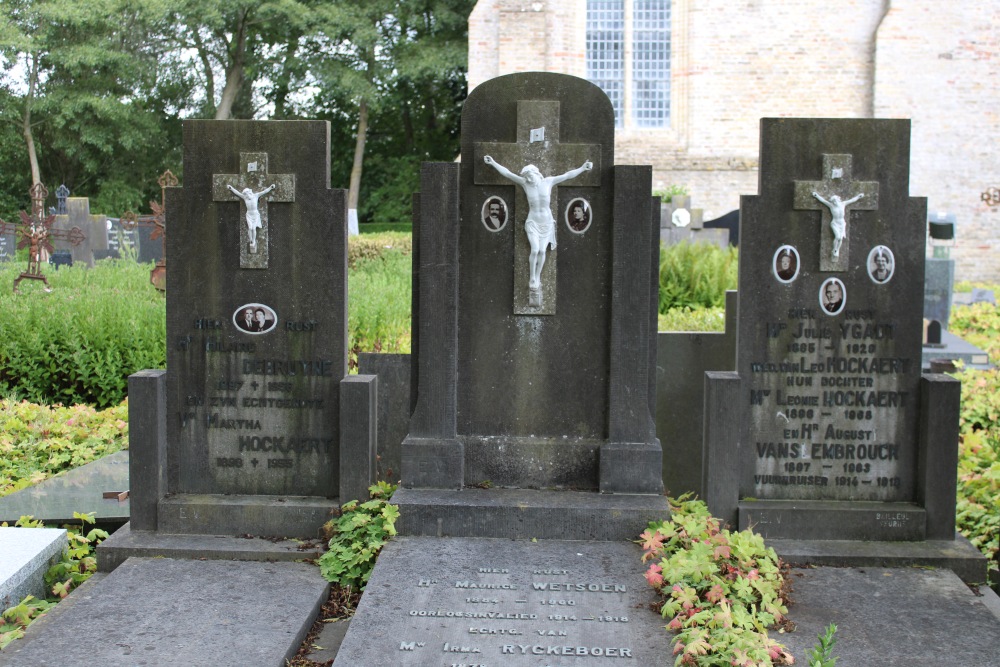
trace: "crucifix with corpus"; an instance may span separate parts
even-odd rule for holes
[[[241,209],[245,223],[240,226],[240,268],[263,269],[268,268],[269,245],[268,202],[293,202],[295,191],[295,174],[269,174],[268,169],[268,153],[240,152],[240,174],[213,174],[213,201],[241,201]]]
[[[564,144],[559,141],[560,102],[533,100],[518,100],[516,143],[476,142],[475,147],[474,182],[481,185],[516,185],[514,213],[515,229],[525,231],[515,239],[514,314],[546,315],[555,313],[556,256],[547,252],[556,248],[558,185],[569,180],[573,186],[596,187],[600,185],[600,146],[595,144]]]
[[[801,210],[822,210],[822,225],[820,255],[820,271],[846,272],[849,267],[849,210],[878,210],[878,181],[852,181],[852,154],[822,154],[823,181],[794,181],[794,208]]]

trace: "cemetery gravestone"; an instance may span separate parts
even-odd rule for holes
[[[346,193],[329,188],[328,124],[321,122],[233,122],[189,121],[184,124],[184,188],[166,188],[169,254],[174,268],[168,275],[167,307],[168,371],[146,371],[130,378],[132,509],[131,538],[141,542],[143,530],[157,533],[313,537],[346,492],[357,495],[371,483],[373,447],[364,433],[344,444],[341,414],[365,414],[374,398],[374,377],[346,376]],[[254,192],[281,190],[276,200],[268,203],[256,249],[267,261],[246,265],[249,225],[245,203],[224,195],[233,179]]]
[[[653,419],[657,235],[647,167],[614,167],[612,109],[600,88],[573,77],[533,74],[501,77],[475,90],[463,109],[462,165],[425,165],[417,220],[419,280],[416,292],[417,402],[402,451],[403,484],[415,491],[397,493],[401,502],[418,497],[417,489],[460,489],[483,484],[521,489],[572,489],[627,494],[662,493],[660,443],[655,439]],[[529,216],[543,221],[547,213],[554,242],[542,267],[541,303],[533,305],[529,287],[532,266]],[[533,163],[545,179],[573,174],[564,180],[549,180],[551,196],[547,210],[524,194],[531,189],[510,176],[529,172]],[[587,213],[587,225],[574,227],[573,204],[582,204]],[[500,203],[503,214],[497,226],[489,204]],[[507,170],[508,176],[487,161],[487,155]]]
[[[81,262],[93,268],[95,252],[108,250],[108,240],[107,219],[105,215],[90,214],[89,199],[85,197],[65,197],[65,214],[56,214],[52,229],[67,232],[78,227],[83,233],[83,241],[75,245],[67,239],[55,235],[53,243],[56,252],[69,251],[73,263]]]
[[[121,223],[120,219],[109,219],[107,228],[108,240],[108,251],[118,257],[134,257],[138,258],[137,250],[138,244],[138,233],[137,229],[126,229]]]
[[[955,479],[959,383],[947,376],[921,375],[922,287],[926,201],[908,195],[910,122],[901,120],[763,119],[761,128],[760,195],[743,197],[737,365],[736,373],[710,373],[707,382],[705,491],[712,513],[742,528],[752,524],[767,538],[896,541],[955,540]],[[874,260],[881,254],[889,258],[890,272]]]
[[[18,241],[17,234],[12,231],[7,231],[7,226],[0,230],[0,262],[11,261],[15,256],[17,243]]]

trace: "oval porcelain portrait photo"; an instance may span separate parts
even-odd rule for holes
[[[272,331],[277,323],[277,314],[272,308],[260,303],[248,303],[235,310],[232,318],[236,327],[245,333],[254,334],[263,334]]]

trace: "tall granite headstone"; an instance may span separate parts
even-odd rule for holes
[[[367,430],[375,421],[362,418],[375,410],[374,377],[347,377],[346,310],[346,192],[329,188],[329,125],[323,122],[186,121],[184,125],[184,187],[166,189],[168,239],[171,262],[167,293],[167,373],[147,371],[130,380],[130,409],[134,414],[132,441],[132,532],[313,537],[341,499],[360,498],[374,476],[374,443]]]
[[[100,214],[91,214],[88,197],[66,197],[60,200],[60,207],[65,201],[65,214],[60,213],[55,216],[53,229],[67,232],[75,227],[82,231],[84,238],[80,244],[74,244],[66,238],[54,237],[52,243],[56,251],[70,251],[73,264],[81,263],[93,268],[96,251],[107,251],[108,245],[107,216]]]
[[[707,386],[705,491],[715,514],[741,527],[753,524],[767,538],[907,541],[955,538],[955,479],[959,383],[946,375],[920,375],[926,200],[909,196],[909,120],[764,119],[761,125],[760,194],[741,198],[742,236],[736,373],[710,373]]]
[[[613,110],[602,90],[584,80],[562,75],[535,73],[499,77],[475,89],[463,107],[462,163],[424,165],[415,221],[417,280],[414,292],[417,401],[402,448],[402,489],[394,499],[404,505],[401,530],[419,534],[514,535],[526,530],[539,537],[557,526],[497,526],[505,510],[495,506],[496,515],[473,505],[476,485],[493,487],[484,502],[502,501],[503,490],[556,489],[633,496],[662,493],[661,448],[654,427],[656,305],[659,213],[651,207],[650,168],[614,166]],[[536,258],[531,235],[547,249],[537,285],[533,285]],[[439,508],[459,503],[441,523]],[[561,502],[584,502],[570,493],[563,493]],[[621,531],[633,529],[623,520]]]

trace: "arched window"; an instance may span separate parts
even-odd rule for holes
[[[670,0],[587,0],[587,25],[586,44],[587,78],[602,88],[611,100],[615,111],[616,127],[637,128],[656,128],[669,126],[670,98]]]

